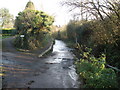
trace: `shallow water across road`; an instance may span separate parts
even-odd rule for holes
[[[45,57],[40,58],[32,56],[28,56],[10,52],[3,52],[4,59],[3,62],[3,66],[6,67],[6,75],[3,80],[4,86],[4,87],[11,88],[79,88],[80,83],[78,80],[78,76],[76,73],[75,67],[73,63],[74,61],[74,56],[70,51],[71,49],[67,47],[65,43],[63,41],[59,40],[55,40],[55,45],[53,46],[53,50],[51,54]]]

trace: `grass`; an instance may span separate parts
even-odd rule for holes
[[[0,35],[0,39],[3,39],[11,37],[10,35]]]

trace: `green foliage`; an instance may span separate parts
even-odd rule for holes
[[[45,13],[41,11],[30,9],[26,9],[22,12],[20,12],[16,18],[15,22],[15,26],[19,35],[16,39],[15,41],[15,45],[17,48],[28,49],[35,49],[39,47],[42,47],[44,39],[46,39],[47,34],[50,34],[51,26],[52,25],[54,21],[53,17],[48,15]],[[24,38],[21,38],[20,36],[21,34],[24,35]],[[49,42],[50,38],[49,40],[46,42]]]
[[[67,36],[66,25],[61,26],[63,27],[56,26],[52,26],[52,34],[53,38],[65,40],[67,40]]]
[[[88,45],[86,46],[90,45],[91,41],[91,36],[93,32],[92,28],[91,30],[92,24],[91,26],[91,21],[79,21],[78,23],[77,21],[76,32],[77,36],[76,34],[77,38],[77,39],[79,43],[79,44],[84,45]]]
[[[101,57],[97,58],[90,54],[90,52],[82,52],[84,53],[80,55],[83,57],[79,60],[81,61],[77,61],[76,64],[77,69],[77,73],[84,78],[85,83],[84,87],[91,88],[115,88],[119,87],[116,85],[118,85],[116,79],[116,75],[114,71],[115,70],[113,70],[109,68],[105,68],[106,60],[106,56],[103,54]]]
[[[92,24],[93,25],[92,30],[93,28],[94,33],[92,38],[96,44],[117,44],[118,39],[119,41],[120,34],[119,30],[120,26],[119,28],[118,24],[112,23],[114,22],[108,19],[104,20],[106,21],[97,21]],[[118,23],[117,21],[116,23]]]
[[[65,32],[65,30],[61,33],[62,34],[60,35],[65,34],[61,37],[62,39],[67,38],[71,41],[75,43],[77,38],[77,42],[80,44],[85,45],[89,44],[91,36],[93,31],[91,27],[92,27],[92,24],[91,23],[93,22],[89,21],[81,20],[83,21],[70,21],[68,25],[67,25],[65,29],[67,30]]]
[[[103,0],[106,1],[107,6],[105,6],[106,9],[104,10],[104,5],[100,4],[100,2],[99,1],[95,1],[99,3],[95,3],[94,1],[95,0],[92,0],[92,7],[95,9],[89,8],[91,7],[86,5],[91,3],[82,2],[83,13],[85,8],[86,9],[85,12],[89,9],[96,18],[97,19],[92,19],[88,21],[87,20],[77,21],[70,21],[70,22],[66,27],[66,31],[63,32],[65,33],[67,32],[66,38],[67,36],[67,41],[71,41],[73,45],[77,52],[75,52],[75,53],[79,59],[80,58],[84,56],[84,58],[81,58],[85,61],[84,62],[83,67],[81,64],[80,70],[83,68],[87,69],[91,68],[92,69],[97,68],[97,64],[99,67],[98,71],[100,71],[99,75],[100,77],[99,81],[101,81],[102,83],[106,83],[105,85],[112,83],[106,80],[107,78],[103,82],[101,80],[106,76],[107,77],[107,74],[101,74],[104,70],[106,68],[100,69],[100,65],[102,67],[99,63],[92,61],[93,60],[99,61],[103,59],[100,59],[102,53],[105,53],[106,57],[106,61],[108,65],[109,64],[115,67],[120,68],[120,47],[120,11],[119,7],[120,5],[119,0],[114,2],[111,0],[109,1]],[[66,4],[73,6],[72,5],[77,7],[80,6],[77,0],[69,3]],[[88,52],[86,52],[86,47],[92,48],[91,55],[87,55]],[[120,76],[119,72],[117,76],[117,80]],[[96,13],[96,9],[98,12],[100,13]],[[82,55],[78,55],[81,53],[83,53]],[[106,72],[109,71],[107,68]],[[112,84],[111,85],[111,87],[114,87]],[[94,66],[92,63],[92,62],[95,64]],[[108,77],[108,79],[109,81],[110,77]],[[89,75],[87,72],[86,70],[87,75]],[[114,73],[111,74],[114,76]],[[85,67],[84,65],[85,63],[86,65]],[[114,84],[115,84],[113,80],[112,80]],[[104,87],[108,87],[110,86],[106,86]],[[93,87],[97,87],[97,84],[96,86]],[[108,10],[108,12],[105,11]],[[118,81],[118,82],[120,81],[119,79]],[[83,17],[84,19],[84,14]],[[92,75],[91,72],[90,74]],[[101,12],[101,16],[100,14]],[[86,58],[86,62],[85,60]],[[111,70],[110,72],[112,72]],[[63,39],[63,36],[62,37]],[[92,56],[93,55],[95,56]],[[95,68],[92,68],[93,67]],[[117,72],[116,73],[117,75]]]
[[[107,62],[108,62],[113,66],[120,68],[120,59],[119,61],[120,57],[120,54],[119,56],[120,52],[120,46],[119,48],[120,44],[120,41],[118,46],[117,46],[113,44],[111,45],[109,45],[105,48],[107,48],[106,54],[107,52]]]
[[[100,53],[106,53],[107,61],[106,59],[107,63],[108,63],[114,66],[120,67],[119,53],[120,49],[120,23],[119,14],[120,14],[119,10],[115,13],[119,13],[117,15],[114,13],[113,12],[109,14],[109,17],[105,16],[103,21],[101,20],[94,20],[88,21],[84,20],[80,21],[70,21],[70,22],[66,27],[66,31],[63,32],[66,33],[67,31],[67,36],[66,34],[67,39],[74,43],[74,44],[77,43],[81,45],[86,46],[92,48],[92,53],[96,56],[94,57],[98,57],[102,54]],[[62,36],[61,38],[63,38]]]
[[[4,35],[0,36],[0,39],[3,39],[11,37],[7,34],[8,35]]]
[[[8,35],[15,35],[16,33],[16,29],[12,28],[14,29],[10,28],[11,29],[8,28],[0,30],[0,32],[3,36]]]
[[[76,34],[75,28],[76,30],[75,23],[74,21],[70,21],[70,22],[67,26],[67,30],[66,28],[67,32],[67,36],[70,40],[74,42],[75,40],[75,35],[76,37],[75,33]]]
[[[18,15],[19,15],[16,19],[15,25],[19,33],[30,33],[28,32],[32,33],[36,33],[43,30],[49,31],[50,30],[50,26],[51,26],[54,20],[53,19],[51,16],[49,16],[43,12],[42,11],[32,10],[26,10],[24,11],[19,13]]]

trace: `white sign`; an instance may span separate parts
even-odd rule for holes
[[[20,37],[24,37],[24,35],[20,35]]]

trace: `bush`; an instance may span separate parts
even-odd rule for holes
[[[24,11],[19,13],[15,21],[15,26],[17,29],[17,31],[19,35],[16,39],[14,44],[16,44],[14,45],[18,48],[27,49],[29,50],[30,49],[35,49],[41,47],[46,43],[46,40],[45,40],[49,33],[51,29],[51,25],[52,25],[54,21],[53,17],[48,15],[44,12],[36,10],[26,9],[28,10],[24,10]],[[20,38],[19,36],[22,35],[24,35],[24,38]],[[48,43],[50,41],[48,40],[47,40]],[[43,42],[44,40],[45,42]]]
[[[81,60],[76,62],[77,72],[80,76],[84,78],[85,85],[84,86],[84,87],[93,88],[115,88],[119,87],[116,85],[118,85],[116,79],[116,75],[114,71],[114,70],[105,67],[106,62],[105,58],[106,59],[105,55],[103,54],[101,57],[97,58],[90,54],[90,52],[85,52],[81,55],[84,56],[80,59]]]
[[[13,29],[9,28],[11,29],[8,28],[0,30],[0,32],[3,36],[6,35],[16,35],[16,29]]]

